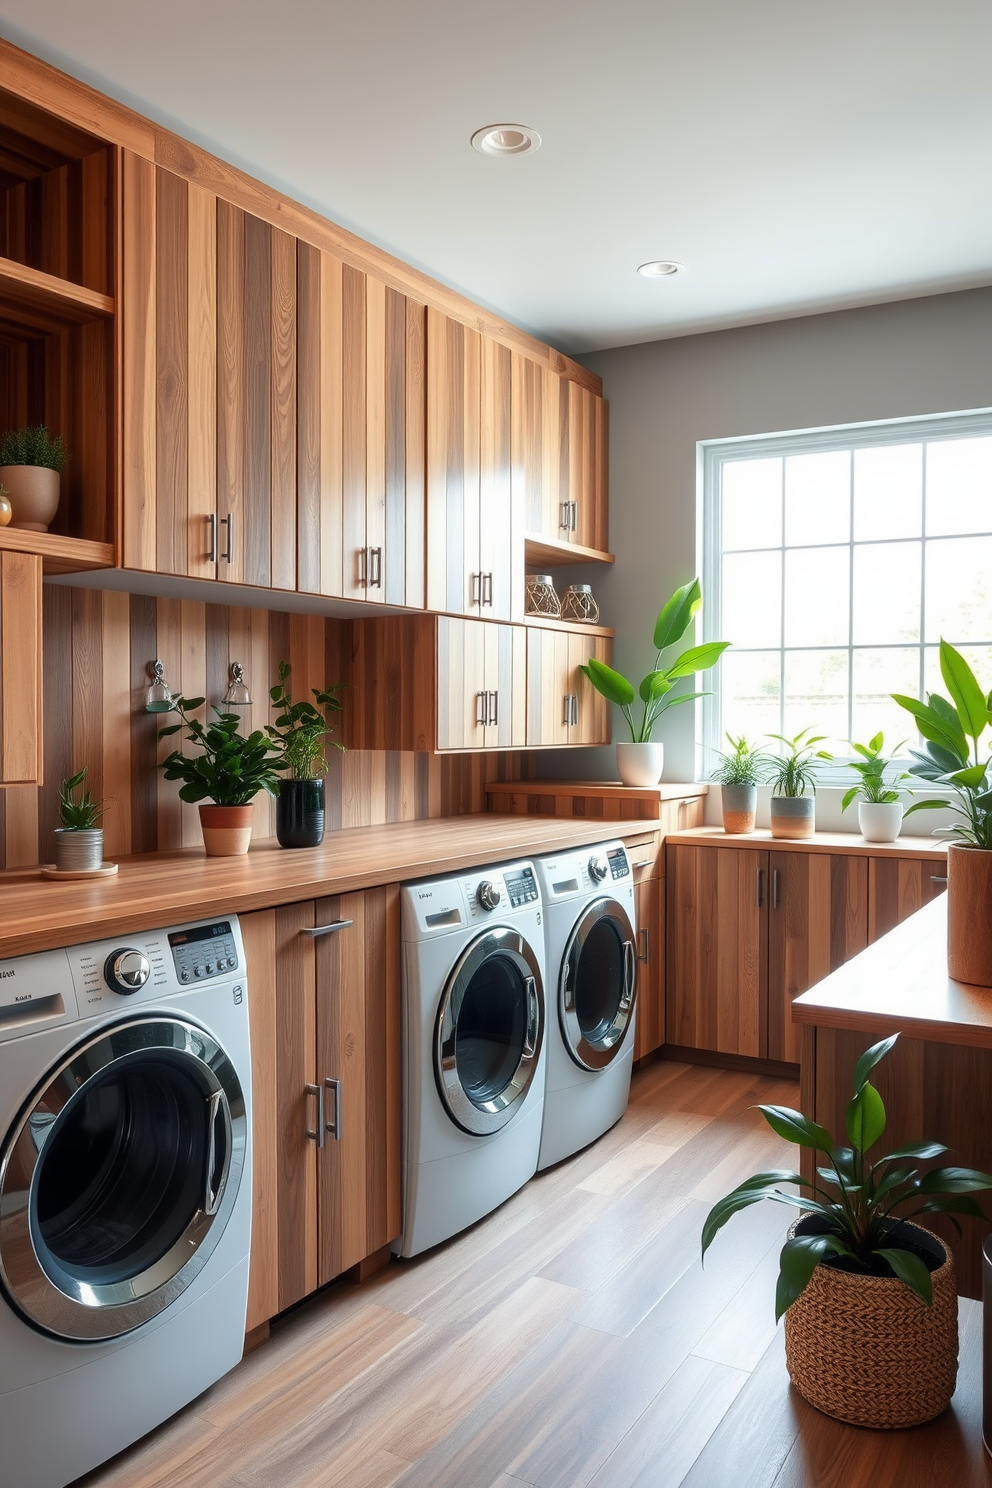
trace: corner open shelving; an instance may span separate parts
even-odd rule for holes
[[[594,563],[610,565],[616,561],[613,554],[566,541],[551,538],[539,533],[525,532],[524,537],[525,562],[528,570]]]

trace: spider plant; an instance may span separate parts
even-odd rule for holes
[[[770,763],[768,757],[756,747],[750,745],[744,736],[735,738],[727,732],[726,736],[732,751],[718,755],[719,762],[711,777],[716,782],[722,785],[733,786],[757,785],[761,783]]]
[[[815,749],[827,736],[813,736],[808,727],[792,738],[774,733],[768,737],[785,747],[784,755],[770,757],[771,779],[774,796],[794,798],[816,793],[816,760],[830,761],[832,757],[827,751]]]
[[[852,747],[862,758],[850,761],[847,767],[855,771],[860,778],[859,783],[848,789],[842,800],[842,810],[846,810],[858,796],[867,804],[889,804],[899,801],[899,793],[894,784],[910,778],[905,772],[899,772],[887,783],[885,779],[885,772],[892,763],[891,758],[883,757],[884,736],[881,731],[874,735],[867,745],[851,741]],[[895,749],[894,754],[903,747],[903,741]]]
[[[912,714],[925,741],[923,751],[911,749],[910,775],[947,787],[952,797],[914,801],[904,815],[928,809],[949,809],[957,818],[953,835],[981,849],[992,850],[992,757],[982,739],[992,719],[992,693],[984,693],[966,659],[943,638],[940,643],[940,670],[952,701],[936,693],[928,693],[926,703],[903,695],[893,695],[895,701]]]

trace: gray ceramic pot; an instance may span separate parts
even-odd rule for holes
[[[772,796],[770,806],[771,832],[772,838],[789,839],[807,838],[813,835],[815,827],[815,797],[810,795],[794,797]]]
[[[757,793],[757,785],[737,784],[722,784],[721,789],[721,800],[724,830],[729,834],[751,834],[755,828]]]

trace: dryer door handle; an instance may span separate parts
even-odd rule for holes
[[[221,1182],[214,1179],[217,1162],[217,1123],[222,1114],[224,1095],[221,1089],[212,1092],[208,1100],[208,1137],[203,1199],[201,1206],[205,1215],[212,1216],[217,1212],[222,1186]]]
[[[527,999],[527,1015],[528,1025],[524,1043],[524,1056],[531,1059],[534,1055],[537,1047],[540,1028],[540,1015],[536,981],[534,977],[528,977],[525,981],[525,988]]]
[[[624,989],[620,1003],[620,1008],[629,1008],[633,999],[636,975],[636,949],[633,941],[626,939],[623,943],[624,965]]]

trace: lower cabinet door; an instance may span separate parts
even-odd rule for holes
[[[665,978],[664,913],[665,883],[663,879],[644,879],[635,885],[636,938],[637,948],[637,984],[634,1058],[639,1060],[665,1043]]]
[[[868,941],[872,942],[879,938],[946,889],[946,861],[892,856],[873,856],[868,859]]]

